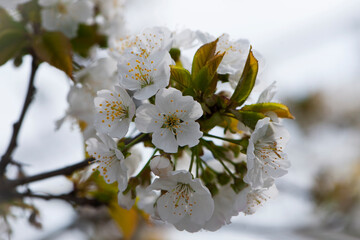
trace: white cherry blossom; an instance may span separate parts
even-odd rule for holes
[[[116,82],[117,77],[116,73],[117,69],[117,62],[111,58],[101,58],[96,61],[88,66],[80,70],[74,74],[74,77],[78,83],[80,83],[84,86],[91,90],[95,93],[99,90],[104,89],[110,89]]]
[[[214,202],[209,191],[202,183],[199,179],[193,179],[191,173],[183,170],[175,171],[169,173],[167,177],[161,177],[156,180],[147,188],[151,190],[161,190],[166,192],[159,197],[156,203],[156,209],[161,220],[171,223],[179,230],[185,230],[191,232],[199,231],[210,218],[212,216],[214,208]]]
[[[273,82],[273,83],[268,86],[268,87],[263,90],[258,99],[257,103],[264,103],[271,102],[274,97],[276,93],[276,81]]]
[[[98,169],[100,173],[105,179],[107,183],[112,183],[116,181],[118,182],[118,188],[122,191],[126,190],[128,178],[127,173],[127,168],[124,162],[124,157],[120,150],[117,149],[117,145],[115,141],[110,137],[105,134],[98,134],[101,141],[95,138],[91,138],[86,141],[86,150],[89,155],[93,157],[98,165],[95,169]]]
[[[275,185],[273,185],[268,188],[252,189],[250,188],[252,187],[248,187],[243,190],[237,195],[236,202],[236,207],[237,211],[239,211],[243,212],[248,215],[254,214],[258,208],[263,206],[268,200],[277,196],[278,192],[278,191]]]
[[[162,89],[156,94],[155,105],[149,104],[143,104],[137,109],[135,122],[138,130],[145,133],[152,133],[152,143],[157,147],[169,153],[173,153],[177,152],[178,146],[186,146],[193,147],[199,143],[199,138],[203,135],[200,129],[200,125],[194,121],[202,116],[203,112],[201,106],[198,102],[194,101],[192,97],[188,96],[182,96],[182,94],[179,90],[172,88],[167,89]]]
[[[76,36],[77,31],[79,23],[85,23],[90,20],[93,14],[93,8],[94,4],[88,0],[39,0],[39,4],[44,8],[41,11],[42,25],[46,30],[53,31],[60,31],[64,33],[67,37],[71,38]]]
[[[228,34],[222,34],[219,38],[217,43],[216,52],[222,53],[226,52],[218,68],[218,73],[223,74],[227,74],[234,75],[240,71],[242,72],[246,62],[250,49],[250,42],[246,39],[239,39],[235,41],[231,41]],[[199,40],[204,43],[208,43],[217,39],[210,34],[198,31],[196,33]],[[240,79],[241,73],[239,77]]]
[[[129,36],[124,39],[121,38],[113,41],[110,44],[110,49],[113,55],[119,59],[124,58],[122,54],[133,51],[137,53],[145,53],[150,54],[155,51],[159,51],[164,50],[168,52],[171,49],[173,42],[172,34],[170,30],[164,27],[155,27],[149,28],[144,29],[140,34],[134,35]]]
[[[106,90],[102,90],[98,91],[97,96],[94,100],[95,106],[97,112],[95,118],[95,127],[98,132],[108,134],[113,137],[120,138],[124,137],[129,129],[129,125],[135,113],[135,105],[131,98],[125,90],[118,86],[114,86],[114,91]]]
[[[229,224],[232,222],[230,221],[232,217],[238,215],[238,211],[235,210],[235,205],[237,197],[236,193],[233,190],[230,185],[231,184],[227,184],[229,185],[221,186],[218,193],[213,197],[214,201],[214,212],[211,218],[208,220],[203,228],[207,230],[214,231],[218,230],[220,228],[224,225]]]
[[[246,183],[250,184],[252,188],[259,188],[268,187],[268,185],[272,183],[273,179],[283,176],[287,173],[286,169],[290,167],[290,162],[288,161],[286,153],[283,152],[285,146],[289,139],[289,134],[285,128],[278,123],[270,122],[270,118],[266,117],[266,118],[259,120],[249,140],[249,144],[247,150],[247,166],[248,170],[244,180]]]
[[[119,84],[124,88],[135,91],[134,98],[141,100],[146,99],[156,94],[158,90],[165,87],[169,84],[170,76],[170,71],[169,62],[167,59],[171,57],[168,52],[164,50],[157,50],[149,54],[145,51],[138,53],[132,51],[128,54],[123,55],[125,56],[124,61],[120,61],[118,65],[119,78],[120,78]]]
[[[151,160],[150,165],[151,170],[155,175],[160,176],[165,176],[173,169],[172,165],[170,161],[167,157],[161,156],[156,156]]]

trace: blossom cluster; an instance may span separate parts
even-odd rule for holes
[[[179,32],[172,32],[166,28],[148,28],[136,35],[129,36],[123,39],[114,39],[110,44],[108,56],[92,63],[75,73],[75,83],[69,94],[69,107],[66,116],[75,117],[83,127],[87,153],[95,159],[93,170],[99,172],[109,184],[117,182],[118,190],[118,202],[123,207],[129,209],[135,204],[156,219],[172,224],[178,229],[193,232],[203,229],[213,231],[230,222],[232,217],[241,213],[252,214],[268,200],[277,194],[275,179],[285,175],[290,164],[284,151],[289,135],[281,123],[281,118],[293,118],[285,105],[271,102],[275,92],[275,82],[263,90],[255,102],[248,98],[254,87],[261,64],[254,56],[249,41],[243,39],[232,41],[226,33],[217,38],[205,33],[186,30]],[[141,160],[136,161],[132,156],[133,146],[144,143],[144,147],[153,148],[153,155],[139,167]],[[192,64],[180,53],[204,43],[196,53]],[[217,134],[220,126],[225,134]]]

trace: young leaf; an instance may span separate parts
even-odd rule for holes
[[[247,126],[253,129],[255,129],[255,127],[258,121],[259,120],[266,117],[264,114],[255,112],[248,111],[244,111],[230,110],[232,114],[233,113],[235,117],[235,118],[242,122]]]
[[[33,48],[38,58],[63,71],[72,79],[72,69],[73,71],[72,62],[72,50],[71,45],[69,39],[65,35],[60,32],[46,32],[41,35],[36,36],[33,40]]]
[[[199,48],[195,54],[192,65],[192,79],[194,80],[200,71],[206,64],[210,59],[214,57],[216,49],[216,44],[217,46],[218,39],[215,40],[215,41],[208,43]]]
[[[221,54],[217,54],[206,63],[206,65],[208,69],[208,82],[205,87],[204,94],[205,96],[213,94],[215,92],[218,80],[217,73],[217,69],[221,62],[225,54],[225,52]]]
[[[18,10],[22,17],[23,22],[29,23],[30,22],[38,24],[42,23],[41,22],[41,18],[40,14],[41,8],[39,5],[37,0],[33,0],[31,1],[30,1],[20,5],[18,5]]]
[[[0,30],[0,66],[4,64],[9,60],[15,57],[28,43],[26,36],[26,32],[20,29],[16,28],[10,28],[8,29]]]
[[[278,117],[294,119],[294,116],[290,113],[289,108],[285,105],[278,103],[256,103],[258,104],[246,105],[242,108],[240,109],[243,111],[250,111],[254,112],[265,113],[271,111],[276,113]]]
[[[184,89],[189,87],[190,86],[191,76],[189,71],[184,68],[172,65],[170,67],[171,73],[170,80],[176,83],[175,86],[177,86],[178,89]]]
[[[6,10],[0,7],[0,31],[4,30],[5,29],[12,28],[10,29],[16,28],[20,28],[24,29],[24,27],[21,23],[14,21],[12,17],[8,14]]]
[[[132,239],[135,232],[138,227],[139,221],[139,215],[135,209],[133,208],[129,210],[124,209],[119,206],[116,200],[109,203],[109,212],[111,216],[114,220],[120,229],[123,235],[123,240],[128,240]]]
[[[246,100],[250,94],[255,84],[256,77],[258,72],[258,62],[254,56],[251,50],[250,50],[244,69],[237,86],[236,87],[234,92],[230,99],[232,103],[230,104],[233,106],[241,106]]]

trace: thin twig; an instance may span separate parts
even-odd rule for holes
[[[36,57],[34,55],[33,58],[31,68],[31,72],[28,87],[27,93],[23,106],[19,119],[13,126],[13,131],[11,139],[7,149],[5,153],[2,157],[0,163],[0,177],[1,179],[4,175],[6,168],[6,166],[10,163],[12,154],[15,149],[17,146],[17,140],[24,118],[29,106],[32,101],[35,92],[34,81],[36,72],[39,66],[39,64]]]
[[[97,207],[106,204],[95,199],[91,199],[83,197],[78,197],[72,192],[71,192],[67,194],[55,195],[50,195],[52,194],[44,195],[36,194],[29,192],[24,193],[20,194],[17,196],[22,198],[25,197],[37,198],[45,200],[52,200],[54,199],[63,200],[70,203],[70,204],[81,205],[87,205]]]
[[[22,185],[36,181],[37,181],[60,175],[69,175],[73,173],[73,172],[77,170],[85,167],[89,165],[94,159],[95,158],[90,158],[83,160],[83,161],[70,166],[69,166],[59,169],[43,173],[36,175],[23,178],[11,181],[9,181],[9,185],[14,186]]]

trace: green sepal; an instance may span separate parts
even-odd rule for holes
[[[242,178],[235,178],[234,181],[233,185],[232,183],[231,186],[232,188],[236,194],[240,193],[240,192],[248,186],[249,185],[245,183]]]
[[[225,185],[229,183],[231,179],[231,178],[228,174],[224,173],[220,173],[218,174],[217,175],[217,179],[219,184],[221,185]]]
[[[234,110],[231,109],[230,112],[234,115],[236,119],[244,123],[244,124],[252,129],[255,129],[256,123],[257,125],[258,120],[262,119],[266,117],[264,114],[255,112],[248,111]]]
[[[208,168],[207,168],[202,172],[201,176],[201,180],[202,179],[204,183],[208,183],[212,182],[215,178],[216,176],[214,172]]]
[[[215,183],[208,183],[204,185],[209,189],[209,190],[212,196],[216,196],[214,195],[218,194],[219,190]]]

